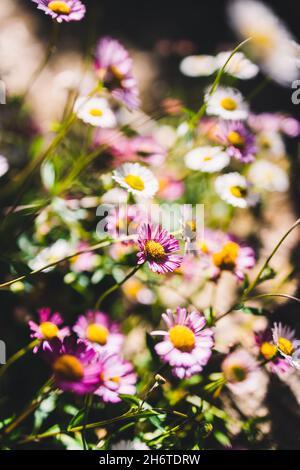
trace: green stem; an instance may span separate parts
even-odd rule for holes
[[[89,394],[87,394],[85,398],[85,406],[83,422],[83,427],[81,435],[82,435],[83,450],[88,450],[88,446],[85,435],[89,412],[92,405],[93,395]]]
[[[12,356],[10,357],[6,363],[1,367],[0,372],[0,380],[4,374],[9,367],[19,359],[21,358],[35,347],[40,341],[36,339],[18,351]]]
[[[275,247],[264,263],[262,267],[256,277],[252,282],[248,288],[244,292],[242,300],[248,297],[249,293],[256,287],[259,282],[262,275],[268,266],[271,260],[278,250],[282,244],[288,236],[294,229],[300,225],[300,219],[298,219],[283,236],[276,245]]]
[[[138,265],[134,267],[124,279],[120,282],[115,284],[104,292],[98,299],[95,305],[95,310],[97,310],[105,298],[107,297],[118,289],[130,278],[140,269],[142,265]]]

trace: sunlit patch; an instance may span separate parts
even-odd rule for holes
[[[103,346],[106,345],[109,334],[109,332],[107,328],[101,325],[94,323],[89,325],[88,326],[86,332],[86,336],[89,341],[99,344]]]
[[[223,98],[220,103],[222,108],[228,111],[235,111],[237,108],[237,103],[234,99],[230,97],[225,97],[227,98]]]
[[[260,353],[268,360],[272,359],[276,354],[277,350],[277,349],[275,345],[269,342],[263,342],[261,346],[260,347]]]
[[[189,328],[185,326],[181,325],[177,325],[170,329],[169,334],[170,339],[175,348],[176,348],[183,352],[190,352],[194,349],[195,345],[195,336],[192,330]]]
[[[145,245],[145,250],[147,258],[159,262],[164,260],[166,256],[166,254],[163,246],[159,243],[153,240],[148,240]]]
[[[50,322],[43,322],[39,327],[40,331],[43,336],[44,339],[49,340],[50,340],[57,336],[59,329],[54,323]]]
[[[141,177],[137,175],[129,174],[125,176],[124,180],[132,189],[140,191],[143,191],[145,187],[145,185]]]
[[[294,347],[291,341],[283,337],[280,337],[278,340],[278,347],[282,353],[287,355],[290,356],[292,355],[294,351]]]
[[[57,359],[54,363],[53,368],[54,372],[62,379],[68,381],[76,381],[81,380],[84,374],[84,370],[81,363],[76,357],[71,355],[65,354]]]
[[[71,7],[64,1],[50,1],[47,7],[55,13],[59,14],[63,14],[67,15],[71,13]]]

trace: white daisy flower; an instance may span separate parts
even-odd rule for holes
[[[228,154],[219,146],[204,146],[195,148],[188,152],[185,156],[185,163],[187,167],[193,170],[199,170],[204,172],[211,173],[216,172],[221,170],[229,164],[230,158]]]
[[[151,198],[158,191],[159,185],[158,181],[151,171],[147,168],[143,166],[138,163],[125,163],[114,171],[112,178],[124,188],[133,194],[138,195],[145,198]]]
[[[29,267],[33,270],[38,270],[52,263],[54,263],[72,254],[71,247],[69,242],[63,239],[59,239],[51,246],[45,248],[39,252],[35,258],[28,263]],[[49,272],[54,269],[54,267],[50,267],[42,271],[44,272]]]
[[[229,15],[233,27],[241,39],[251,38],[247,45],[248,50],[253,58],[260,62],[261,66],[267,75],[271,76],[274,80],[284,85],[288,85],[299,77],[299,73],[297,67],[297,57],[295,48],[292,41],[293,37],[285,26],[269,7],[258,1],[254,0],[237,0],[230,3],[229,8]]]
[[[286,154],[286,150],[284,142],[281,135],[277,132],[271,131],[262,131],[257,136],[257,143],[261,151],[265,154],[271,157],[278,159],[284,157]]]
[[[289,181],[288,176],[282,168],[277,165],[266,160],[260,160],[251,165],[248,173],[248,177],[251,182],[258,188],[267,191],[274,192],[286,192],[289,187]]]
[[[216,191],[221,198],[222,199],[229,204],[235,207],[244,208],[255,205],[258,199],[257,195],[250,192],[250,185],[246,178],[242,175],[237,172],[233,172],[217,177],[215,181],[215,187]]]
[[[274,323],[272,330],[273,340],[280,354],[285,358],[286,358],[290,365],[299,370],[300,370],[300,340],[297,339],[295,335],[295,330],[294,330],[287,326],[284,326],[280,323]]]
[[[77,98],[74,107],[74,111],[80,119],[87,123],[97,127],[108,128],[114,127],[116,124],[116,119],[114,114],[110,108],[108,103],[106,99],[97,97],[89,98],[81,96]]]
[[[212,96],[209,96],[209,90],[205,97],[207,104],[207,108],[206,112],[210,115],[215,115],[227,120],[245,120],[248,116],[248,105],[245,101],[241,93],[237,90],[233,88],[227,87],[219,87],[213,94]]]
[[[225,70],[227,74],[231,75],[240,79],[250,79],[254,77],[258,74],[259,70],[258,66],[252,62],[241,52],[237,52],[230,60],[226,66]],[[220,52],[216,57],[216,61],[218,68],[222,68],[229,58],[233,51]]]
[[[111,447],[111,450],[149,450],[150,448],[145,444],[138,440],[131,441],[129,440],[122,440],[115,444],[114,443]]]
[[[216,61],[214,56],[208,55],[192,55],[194,56],[189,56],[183,59],[180,64],[180,71],[185,75],[191,77],[208,76],[214,73],[217,67]]]
[[[4,175],[9,169],[9,164],[7,160],[4,156],[0,155],[0,177]]]

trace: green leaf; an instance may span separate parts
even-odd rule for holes
[[[227,435],[220,431],[215,431],[214,434],[215,439],[224,447],[232,447],[231,444],[231,442]]]
[[[255,307],[249,307],[243,304],[236,306],[236,310],[242,311],[243,313],[250,314],[257,316],[268,316],[270,313],[267,309]]]
[[[85,412],[85,408],[83,408],[78,411],[78,412],[71,420],[68,426],[68,430],[74,427],[81,425],[82,422],[84,418]]]
[[[137,397],[133,395],[121,394],[119,394],[119,397],[124,401],[131,404],[135,405],[140,406],[141,400]]]

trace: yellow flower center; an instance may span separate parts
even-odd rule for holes
[[[239,133],[235,131],[232,131],[228,134],[227,138],[230,143],[235,146],[243,146],[245,143],[245,139]]]
[[[66,15],[70,14],[71,10],[71,7],[64,1],[50,1],[49,5],[48,3],[48,8],[54,12],[54,13],[61,14],[66,14]]]
[[[252,31],[250,35],[251,37],[251,43],[254,44],[255,44],[255,46],[261,47],[264,49],[268,49],[273,47],[274,45],[274,41],[272,37],[271,36],[258,31]]]
[[[180,325],[176,325],[170,329],[169,334],[170,339],[175,348],[176,348],[183,352],[190,352],[194,349],[195,345],[195,336],[192,330],[189,328],[185,326]]]
[[[166,255],[165,251],[162,245],[156,241],[150,240],[146,242],[145,246],[145,250],[147,257],[155,261],[162,261],[165,259]]]
[[[212,156],[208,155],[204,156],[202,159],[204,162],[209,161],[213,160],[212,159]]]
[[[103,115],[103,111],[99,109],[95,108],[91,108],[89,112],[91,116],[96,117],[101,117]]]
[[[53,367],[54,372],[61,378],[68,381],[77,381],[82,378],[84,374],[84,370],[82,365],[80,361],[75,357],[69,354],[65,354],[57,359],[54,364]]]
[[[236,382],[240,382],[244,381],[247,377],[247,370],[240,365],[232,365],[225,371],[225,375],[228,381],[236,383]]]
[[[115,377],[111,377],[110,380],[117,384],[121,383],[120,382],[120,377],[116,376]]]
[[[92,342],[97,343],[103,346],[106,345],[109,334],[109,332],[107,328],[101,325],[97,324],[93,323],[95,324],[91,324],[87,327],[86,334],[87,339]]]
[[[274,345],[269,342],[263,342],[260,348],[260,351],[263,356],[268,360],[272,359],[276,354],[277,350],[275,345]]]
[[[220,103],[223,108],[228,111],[233,111],[237,109],[237,105],[236,101],[233,98],[229,97],[225,97],[227,98],[223,98]]]
[[[220,252],[217,252],[213,254],[213,261],[215,265],[216,266],[222,269],[226,270],[230,270],[234,269],[238,255],[239,251],[239,246],[237,243],[230,241],[225,244]]]
[[[231,194],[235,197],[239,198],[243,198],[244,197],[247,195],[247,189],[243,187],[239,186],[232,186],[230,189]]]
[[[186,222],[186,226],[193,232],[195,232],[197,228],[197,225],[195,220],[189,220]]]
[[[122,72],[114,65],[111,65],[110,68],[111,71],[115,78],[117,78],[120,82],[124,77],[124,76]]]
[[[290,356],[292,355],[294,351],[294,347],[291,341],[283,337],[280,337],[278,340],[278,346],[281,352],[285,354]]]
[[[143,181],[140,176],[131,174],[127,174],[124,179],[125,181],[132,189],[140,191],[144,190],[145,186]]]
[[[57,336],[59,329],[56,325],[51,322],[42,322],[39,328],[41,333],[46,340],[50,340]]]
[[[199,242],[198,245],[200,251],[202,251],[202,253],[207,254],[209,253],[209,248],[206,242],[204,240],[203,242]]]

